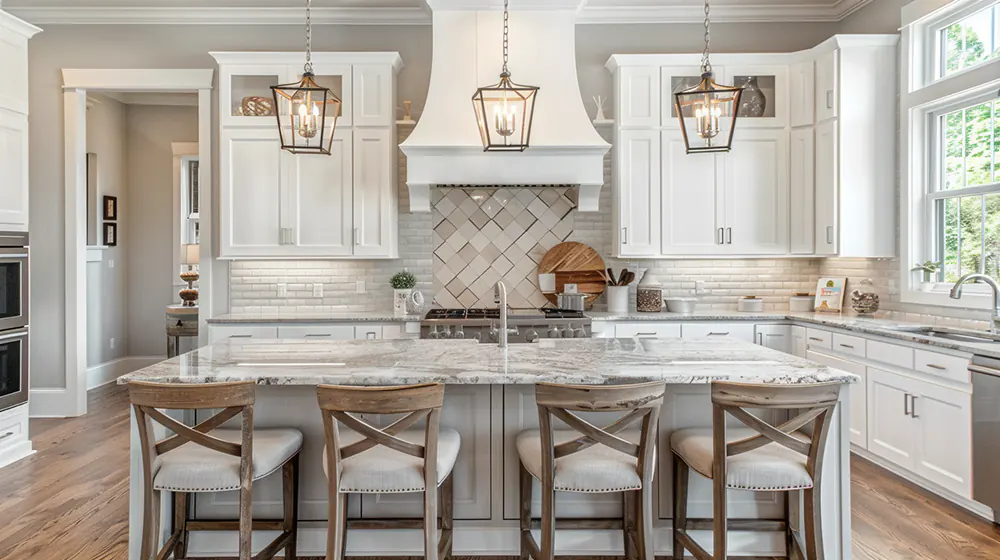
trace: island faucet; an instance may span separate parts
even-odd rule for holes
[[[950,297],[954,299],[959,299],[962,295],[962,289],[964,284],[971,280],[981,280],[985,283],[990,286],[993,292],[993,310],[991,320],[991,332],[994,334],[1000,334],[1000,287],[991,277],[978,273],[970,273],[963,276],[955,283],[950,292]]]
[[[507,290],[503,281],[498,281],[495,286],[494,292],[495,298],[495,302],[498,303],[500,324],[498,329],[495,329],[499,348],[505,348],[508,346],[508,334],[512,333],[517,335],[517,329],[508,329],[508,315]]]

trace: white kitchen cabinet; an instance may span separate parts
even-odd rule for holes
[[[687,154],[682,134],[678,131],[662,131],[660,160],[662,181],[661,208],[662,223],[659,228],[662,233],[661,246],[663,254],[675,255],[704,254],[716,251],[723,242],[724,212],[722,183],[722,160],[713,155],[692,156]],[[652,220],[658,216],[649,216]]]
[[[839,210],[838,187],[839,181],[838,174],[840,166],[838,156],[838,126],[836,121],[829,120],[822,123],[816,128],[815,143],[815,251],[816,255],[836,255],[838,251],[838,220]]]
[[[626,66],[621,68],[616,72],[617,110],[616,116],[619,126],[626,127],[655,127],[659,125],[660,115],[660,89],[659,85],[660,75],[659,69],[654,66]]]
[[[868,436],[868,450],[873,453],[906,469],[913,470],[917,443],[917,428],[909,414],[910,405],[909,400],[914,391],[915,381],[911,378],[877,368],[867,367],[869,432]]]
[[[29,218],[28,115],[0,108],[0,230],[9,231],[27,231]],[[1,79],[4,73],[0,73]]]
[[[5,12],[0,12],[0,108],[27,115],[29,111],[28,68],[28,43],[30,38],[41,30]]]
[[[966,392],[918,380],[911,398],[911,418],[920,423],[917,432],[915,473],[964,497],[971,497],[972,454],[971,431],[971,395]]]
[[[592,338],[616,338],[615,323],[608,321],[593,321],[591,325],[591,330]]]
[[[789,354],[795,354],[793,332],[794,326],[790,325],[756,325],[755,330],[756,337],[755,342],[760,345]]]
[[[355,327],[348,325],[319,324],[321,325],[282,325],[277,327],[277,337],[284,339],[304,339],[327,340],[350,340],[354,338],[355,331]]]
[[[730,153],[717,156],[724,161],[725,243],[722,247],[726,252],[745,255],[770,254],[786,254],[789,250],[788,227],[788,135],[784,129],[737,129],[734,138],[734,147]]]
[[[278,330],[276,326],[253,325],[211,325],[209,329],[209,339],[210,343],[220,342],[229,339],[243,343],[247,343],[261,339],[275,339],[278,335]]]
[[[789,217],[790,253],[795,254],[812,254],[816,251],[815,238],[815,215],[816,211],[815,194],[814,129],[810,126],[790,130],[789,162]]]
[[[790,65],[789,77],[790,126],[795,127],[810,126],[814,124],[815,114],[815,63],[812,59]]]
[[[281,151],[276,127],[270,126],[258,128],[231,128],[222,130],[220,153],[220,215],[221,229],[220,254],[224,257],[237,258],[280,254],[286,239],[286,232],[282,216],[286,201],[282,185],[287,183],[288,160]]]
[[[353,163],[351,129],[338,128],[333,137],[330,156],[296,156],[292,154],[281,154],[289,171],[287,210],[284,218],[290,238],[281,250],[284,255],[308,257],[348,256],[353,254],[354,194],[355,189],[352,180]]]
[[[660,97],[659,106],[660,126],[672,129],[679,129],[675,103],[675,94],[693,87],[700,83],[702,71],[699,65],[677,65],[673,65],[660,67],[660,83],[659,87]],[[714,64],[713,69],[717,81],[724,82],[725,67]],[[688,115],[687,126],[694,126],[692,115]]]
[[[681,327],[682,336],[685,338],[702,337],[731,337],[750,342],[755,341],[754,325],[749,323],[717,323],[685,322]]]
[[[681,325],[674,323],[665,323],[648,321],[640,321],[638,322],[624,322],[615,324],[615,337],[620,338],[681,338]]]
[[[805,327],[795,325],[790,328],[790,333],[792,340],[792,354],[798,357],[805,358],[807,354],[808,343],[807,342],[807,332]]]
[[[839,50],[834,49],[820,55],[815,62],[815,114],[816,122],[821,122],[838,117],[839,87]],[[848,84],[849,88],[855,84]]]
[[[655,256],[660,253],[660,204],[661,190],[660,157],[660,133],[655,130],[621,130],[617,136],[617,187],[616,197],[618,201],[617,254],[623,257]]]
[[[383,338],[383,333],[382,326],[378,324],[366,324],[362,325],[358,325],[354,327],[354,338],[357,340],[379,340]]]
[[[398,255],[397,240],[397,198],[394,160],[396,147],[391,129],[379,128],[354,130],[354,255],[362,257],[394,257]]]
[[[398,257],[395,118],[395,77],[402,63],[397,53],[314,53],[313,61],[316,80],[341,98],[342,106],[329,155],[295,155],[281,150],[273,116],[247,116],[244,104],[270,104],[270,85],[297,81],[302,65],[297,53],[212,53],[220,67],[221,142],[220,153],[220,259],[258,258],[394,258]],[[332,114],[326,124],[333,125]]]
[[[752,128],[785,128],[789,123],[789,83],[790,65],[783,60],[781,64],[749,64],[729,62],[725,66],[724,83],[744,87],[741,103],[749,98],[748,89],[754,82],[765,100],[763,114],[759,116],[743,116],[738,119],[737,130]]]
[[[861,378],[859,382],[850,385],[850,435],[851,443],[861,448],[868,448],[869,442],[869,410],[868,399],[877,397],[869,391],[869,387],[866,383],[866,366],[859,363],[828,355],[822,352],[808,351],[806,357],[811,360],[833,368],[857,375]]]
[[[664,255],[695,255],[711,253],[718,250],[723,241],[725,210],[722,200],[724,189],[720,188],[722,184],[722,160],[713,155],[694,157],[687,155],[683,137],[679,130],[669,130],[662,133],[660,158],[662,187],[660,216],[663,220],[659,228],[662,233],[661,246]]]

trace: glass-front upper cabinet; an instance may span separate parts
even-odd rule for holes
[[[314,79],[317,85],[328,88],[341,100],[340,113],[337,122],[339,126],[352,126],[353,122],[352,115],[352,72],[350,64],[317,63],[313,64]],[[290,68],[289,82],[297,82],[301,77],[303,68],[300,66]],[[326,116],[328,121],[332,120],[333,115],[331,114]]]
[[[225,125],[242,125],[257,126],[275,123],[275,112],[284,110],[275,106],[271,86],[299,82],[304,67],[300,64],[227,64],[221,66],[220,83],[220,109]],[[317,84],[328,88],[342,100],[338,124],[351,127],[351,65],[314,63],[315,80]]]
[[[785,66],[759,66],[727,65],[726,69],[725,84],[743,87],[738,114],[737,127],[783,127],[788,124],[789,102],[789,68]]]
[[[660,68],[661,74],[661,126],[679,128],[675,103],[675,94],[698,85],[701,79],[701,71],[699,66],[665,66]],[[713,69],[717,82],[725,68],[716,65]],[[684,118],[693,118],[694,115],[686,114]]]

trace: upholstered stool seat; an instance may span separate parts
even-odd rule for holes
[[[568,492],[619,492],[642,489],[642,481],[638,471],[638,462],[636,457],[600,444],[596,444],[579,452],[555,459],[553,490]],[[534,478],[542,480],[542,463],[541,438],[539,430],[525,430],[518,435],[516,445],[522,464]],[[580,433],[570,430],[554,430],[552,442],[556,445],[582,437]],[[627,430],[616,435],[621,438],[634,443],[639,443],[641,435],[638,430]]]
[[[153,487],[157,490],[188,492],[209,492],[238,490],[240,486],[240,457],[221,453],[192,442],[188,442],[155,458]],[[278,470],[302,449],[303,434],[297,429],[261,429],[253,431],[252,462],[252,480],[261,479]],[[241,440],[241,431],[237,429],[217,429],[209,432],[209,436],[238,444]]]
[[[773,442],[759,448],[729,458],[726,468],[726,486],[733,489],[757,491],[799,490],[813,487],[813,480],[806,468],[807,456]],[[691,428],[676,431],[671,436],[670,443],[672,451],[694,470],[710,480],[713,475],[713,430],[709,428]],[[757,436],[757,432],[749,428],[727,429],[726,440],[730,443]],[[802,434],[801,441],[807,445],[810,441],[808,434]]]
[[[355,493],[402,493],[421,492],[425,490],[424,475],[424,459],[417,457],[383,446],[377,446],[342,460],[342,468],[340,478],[340,492]],[[437,484],[440,485],[451,474],[459,453],[461,440],[459,432],[450,428],[440,428],[437,457]],[[426,433],[422,430],[405,430],[395,437],[414,443],[422,444]],[[357,433],[346,429],[341,431],[341,444],[350,445],[366,438]],[[326,448],[324,448],[324,473],[327,469]]]

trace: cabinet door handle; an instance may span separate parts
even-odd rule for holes
[[[724,228],[720,227],[719,229],[718,227],[718,240],[717,244],[721,245],[724,244]]]
[[[310,337],[329,337],[333,336],[329,333],[310,333],[305,335],[305,337],[309,338]]]
[[[366,339],[371,340],[375,340],[376,338],[376,333],[374,332],[367,332],[366,335]]]
[[[833,226],[827,226],[826,229],[826,243],[828,244],[832,244],[834,243],[833,236]]]
[[[846,348],[852,349],[856,348],[852,345],[840,343],[839,346]]]
[[[637,337],[648,336],[656,336],[656,333],[652,332],[640,332],[635,334]]]
[[[229,337],[230,338],[252,338],[253,335],[249,334],[234,334]]]
[[[828,109],[834,109],[834,90],[826,90],[826,103]]]
[[[710,332],[709,331],[708,336],[727,336],[731,333],[727,332]]]
[[[909,393],[904,393],[904,415],[910,415],[909,403],[910,395]]]
[[[764,345],[763,338],[763,333],[757,333],[758,343],[760,345]]]
[[[624,245],[628,243],[627,238],[627,227],[622,227],[622,244]]]
[[[820,342],[824,342],[825,341],[821,338],[815,337],[809,337],[808,336],[809,340]]]
[[[10,431],[0,435],[0,440],[3,440],[14,435],[14,432]]]
[[[919,418],[919,417],[916,413],[916,399],[919,398],[915,395],[911,395],[910,400],[911,398],[910,415],[913,418]]]
[[[935,364],[929,363],[926,366],[933,369],[944,371],[948,370],[947,369],[946,367]]]
[[[354,242],[355,245],[360,245],[360,243],[359,228],[354,228],[353,232]]]
[[[726,231],[727,239],[726,243],[731,245],[732,243],[732,228],[727,226]]]

